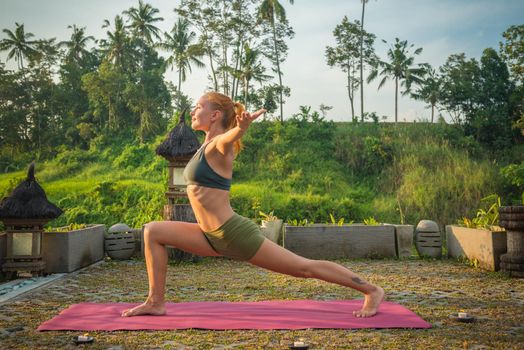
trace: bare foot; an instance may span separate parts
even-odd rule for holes
[[[377,286],[375,291],[365,296],[364,305],[361,310],[355,311],[352,313],[357,317],[369,317],[373,316],[377,313],[379,305],[383,301],[384,297],[384,290],[380,287]]]
[[[142,315],[151,315],[158,316],[166,314],[165,307],[164,303],[155,305],[146,301],[146,302],[140,305],[130,309],[124,310],[121,315],[123,317],[128,317]]]

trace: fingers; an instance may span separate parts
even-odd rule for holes
[[[236,122],[239,127],[244,128],[246,127],[250,124],[251,120],[248,119],[245,112],[240,113],[242,114],[236,115]]]
[[[250,113],[246,111],[242,112],[242,117],[244,117],[248,119],[253,120],[255,119],[266,112],[266,110],[264,109],[259,109],[259,110],[251,114]]]
[[[261,109],[251,114],[246,111],[242,112],[241,114],[236,116],[237,125],[241,125],[244,124],[248,125],[257,118],[261,115],[265,113],[266,111],[265,109]]]
[[[263,109],[260,109],[252,114],[252,118],[255,119],[266,112],[266,110],[262,108]]]

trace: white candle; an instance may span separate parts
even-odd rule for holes
[[[467,313],[465,312],[459,312],[458,315],[459,318],[467,318],[469,317]]]
[[[302,346],[303,346],[306,344],[302,341],[295,341],[294,344],[295,347]]]

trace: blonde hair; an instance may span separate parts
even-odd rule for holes
[[[245,112],[245,107],[241,103],[237,102],[233,102],[230,97],[221,93],[215,92],[209,92],[204,95],[209,103],[210,103],[212,108],[220,111],[223,113],[222,124],[225,130],[227,131],[237,126],[236,116],[240,115],[244,110]],[[234,142],[234,151],[236,156],[240,152],[243,146],[240,139]]]

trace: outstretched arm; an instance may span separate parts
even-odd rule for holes
[[[251,114],[246,111],[242,112],[241,115],[236,116],[237,125],[220,136],[220,137],[217,141],[217,147],[220,151],[225,153],[226,150],[233,148],[234,142],[242,138],[245,133],[252,122],[261,115],[267,111],[265,109],[261,109]]]

